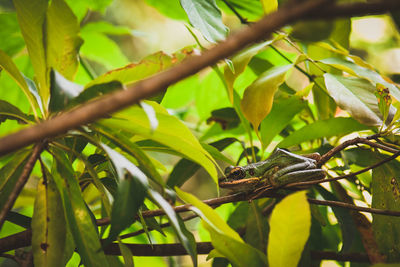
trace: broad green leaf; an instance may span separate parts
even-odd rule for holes
[[[27,123],[31,121],[31,118],[27,115],[25,114],[19,109],[15,106],[5,101],[1,100],[0,101],[0,124],[6,120],[8,119],[15,120],[22,123]]]
[[[277,10],[278,8],[278,1],[276,0],[261,0],[262,6],[263,6],[264,14],[268,14]]]
[[[352,118],[339,117],[326,120],[320,120],[313,123],[305,126],[301,129],[297,130],[280,142],[277,146],[280,147],[289,147],[303,142],[320,138],[328,138],[334,136],[342,136],[353,132],[370,129],[368,126],[361,124]]]
[[[51,85],[50,91],[51,95],[50,98],[49,109],[51,112],[55,112],[63,110],[69,103],[72,99],[78,97],[83,90],[83,86],[81,86],[68,80],[64,77],[58,72],[54,70],[51,73]]]
[[[79,19],[80,20],[84,18],[88,11],[96,11],[104,13],[105,10],[107,6],[111,4],[112,0],[95,0],[97,1],[89,0],[82,0],[78,1],[72,0],[66,0],[66,1],[71,9],[73,10],[75,14]]]
[[[135,218],[140,208],[144,201],[145,193],[149,186],[147,178],[138,168],[121,154],[107,146],[103,144],[103,147],[109,156],[117,171],[119,181],[117,194],[113,203],[111,214],[111,227],[109,235],[106,241],[107,244],[114,240],[119,234],[123,230],[132,224],[135,220]],[[125,176],[127,171],[131,176]]]
[[[66,231],[65,218],[62,201],[58,190],[51,177],[47,173],[46,175],[47,182],[44,180],[39,181],[38,185],[38,189],[34,206],[34,211],[32,219],[32,249],[35,266],[56,266],[60,264],[60,259],[63,258],[66,241]]]
[[[68,108],[76,105],[84,103],[97,97],[99,97],[105,94],[107,94],[116,90],[119,90],[123,88],[122,84],[116,81],[111,81],[111,82],[99,84],[96,84],[84,90],[77,96],[73,98],[68,100],[69,104],[67,106]],[[76,84],[74,84],[70,87],[76,86]],[[78,90],[75,91],[78,92]]]
[[[188,18],[184,10],[179,2],[180,1],[172,0],[166,0],[162,1],[156,0],[145,0],[146,3],[152,6],[158,10],[161,13],[173,19],[184,21],[188,22]]]
[[[400,195],[399,178],[400,170],[398,162],[395,164],[388,164],[382,165],[372,170],[372,207],[375,208],[396,211],[400,211],[400,207],[399,203]],[[400,237],[400,218],[388,216],[373,214],[372,228],[374,233],[375,239],[381,252],[387,257],[388,262],[398,262],[400,259],[400,245],[398,241]]]
[[[249,204],[251,208],[249,210],[248,216],[244,217],[246,220],[246,231],[244,239],[246,243],[256,248],[261,251],[266,251],[267,247],[268,238],[269,230],[268,218],[262,214],[261,208],[256,203],[256,201],[254,201]]]
[[[354,58],[352,59],[355,60],[356,64],[339,58],[333,58],[329,59],[325,59],[323,62],[332,66],[336,67],[340,65],[342,69],[343,68],[351,69],[357,76],[368,80],[372,83],[375,88],[377,83],[381,84],[389,89],[391,95],[400,101],[400,91],[398,87],[391,80],[386,77],[384,77],[368,67],[368,65],[363,64],[359,61]]]
[[[136,134],[142,137],[156,141],[169,147],[184,155],[190,159],[204,167],[217,184],[217,175],[213,160],[209,154],[202,147],[198,141],[184,124],[174,117],[168,114],[162,113],[155,109],[159,123],[159,125],[155,131],[152,131],[145,113],[141,108],[134,106],[119,113],[115,114],[113,119],[102,120],[98,123],[109,128],[119,129],[132,134]],[[162,107],[155,104],[154,102],[153,106]]]
[[[47,10],[46,25],[46,36],[47,44],[46,48],[47,60],[47,67],[55,69],[68,80],[73,80],[79,65],[78,58],[79,47],[82,45],[82,40],[79,36],[79,25],[78,20],[64,0],[52,0]]]
[[[84,28],[81,30],[84,32],[95,32],[113,35],[130,35],[132,34],[132,30],[130,28],[123,26],[118,25],[114,25],[106,21],[98,21],[94,22],[90,22],[84,25]]]
[[[104,74],[98,77],[89,83],[85,87],[87,88],[94,85],[114,81],[118,81],[124,84],[130,84],[166,69],[180,61],[185,57],[191,54],[192,49],[184,49],[170,56],[162,52],[158,52],[154,54],[148,56],[137,63],[132,63],[121,68],[115,69]]]
[[[194,196],[179,189],[179,188],[175,187],[177,194],[181,199],[187,203],[192,205],[200,210],[202,214],[204,220],[209,224],[217,231],[226,236],[238,242],[243,243],[243,241],[237,232],[236,232],[220,217],[216,211],[206,204],[204,203]]]
[[[167,185],[172,188],[176,186],[180,187],[181,186],[200,169],[200,165],[197,164],[192,161],[185,159],[181,159],[175,166],[169,176],[167,180]],[[227,138],[220,140],[210,144],[201,144],[215,159],[221,160],[227,162],[232,165],[234,165],[233,161],[225,157],[222,153],[218,152],[221,151],[234,142],[237,141],[235,138]]]
[[[306,191],[301,191],[288,196],[275,206],[270,219],[270,229],[268,247],[267,252],[269,265],[270,267],[291,266],[296,266],[301,258],[301,254],[310,234],[311,220],[311,215],[309,205],[306,196]]]
[[[254,45],[242,51],[236,55],[232,57],[231,61],[233,66],[233,70],[227,65],[225,66],[224,71],[224,76],[226,84],[228,89],[228,93],[230,101],[233,102],[233,93],[234,83],[236,79],[245,69],[252,58],[263,49],[267,46],[273,42],[273,40]]]
[[[9,162],[0,169],[0,209],[4,209],[3,208],[16,184],[17,181],[22,172],[25,165],[32,151],[27,150],[23,150],[16,153]]]
[[[52,174],[63,201],[64,210],[69,227],[79,254],[85,266],[107,266],[105,254],[102,249],[97,231],[96,226],[92,220],[90,213],[86,204],[83,199],[81,190],[71,165],[66,156],[61,151],[53,149],[52,153],[55,159]]]
[[[158,204],[159,207],[163,209],[170,222],[171,225],[176,233],[178,238],[192,259],[194,266],[197,266],[197,253],[196,242],[192,233],[187,230],[182,220],[169,203],[157,192],[153,190],[149,190],[149,194],[154,202]]]
[[[35,113],[38,106],[38,104],[36,101],[34,97],[31,93],[28,85],[24,77],[18,69],[17,67],[9,56],[4,52],[0,50],[0,69],[4,69],[10,76],[18,85],[22,90],[27,98],[30,104]]]
[[[347,111],[352,115],[352,117],[364,124],[369,125],[377,126],[382,124],[381,116],[375,95],[376,87],[364,79],[347,77],[337,76],[328,73],[324,74],[325,82],[328,92],[338,105],[338,106]],[[394,110],[392,107],[391,113],[394,114]]]
[[[208,223],[203,219],[203,224],[207,231],[210,233],[211,241],[217,253],[224,256],[231,262],[233,266],[257,266],[261,267],[268,266],[267,261],[267,256],[257,249],[245,243],[243,243],[224,234],[218,231],[214,228]]]
[[[214,0],[179,0],[188,17],[191,24],[196,28],[202,33],[206,40],[213,43],[224,40],[228,33],[228,29],[222,22],[222,18],[221,13]]]
[[[43,106],[47,107],[50,94],[49,89],[49,82],[48,71],[46,63],[46,54],[44,46],[45,40],[44,32],[43,32],[48,4],[48,0],[34,0],[30,1],[20,0],[14,0],[13,2],[17,12],[17,17],[29,54],[35,73],[35,80],[38,85],[39,93],[43,102]]]
[[[267,71],[262,74],[248,87],[246,89],[244,93],[243,98],[241,101],[241,108],[245,117],[251,122],[257,133],[258,128],[262,120],[268,115],[271,110],[275,92],[278,88],[284,81],[285,76],[287,72],[293,65],[290,65],[275,67]]]
[[[261,123],[260,133],[261,135],[261,141],[264,148],[266,148],[277,134],[279,134],[290,122],[296,114],[306,107],[307,102],[298,97],[293,96],[287,99],[281,101],[275,102],[270,113],[266,117]]]
[[[15,13],[4,13],[6,12],[0,14],[0,25],[3,25],[0,29],[0,40],[3,40],[0,43],[0,50],[4,51],[7,54],[12,57],[20,51],[25,45],[25,43],[22,37],[18,23]]]
[[[263,7],[260,0],[225,0],[245,19],[255,21],[259,19],[263,16],[264,12],[263,11]],[[225,12],[231,14],[235,15],[234,14],[230,8],[226,5],[224,1],[220,0],[216,0],[220,8],[224,10]]]

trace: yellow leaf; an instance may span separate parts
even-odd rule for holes
[[[268,14],[273,12],[277,10],[278,8],[278,1],[276,0],[261,0],[262,6],[263,6],[264,14]]]

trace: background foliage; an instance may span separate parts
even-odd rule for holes
[[[308,190],[294,193],[283,191],[284,199],[265,198],[248,202],[230,203],[213,210],[199,200],[219,196],[218,179],[227,165],[243,165],[265,159],[277,146],[301,154],[316,152],[323,154],[351,137],[377,134],[377,142],[397,152],[399,117],[399,49],[398,14],[387,14],[363,18],[348,18],[326,21],[298,22],[275,32],[268,40],[253,45],[220,63],[171,86],[165,92],[89,125],[83,126],[49,141],[35,166],[28,182],[9,213],[0,233],[1,238],[32,228],[32,242],[25,252],[32,251],[35,266],[76,266],[81,262],[86,266],[129,266],[145,264],[194,265],[201,264],[245,266],[317,266],[328,262],[310,257],[313,251],[327,251],[345,254],[361,253],[388,262],[400,262],[400,229],[397,217],[357,213],[373,236],[366,237],[353,213],[344,208],[309,205],[306,197],[355,203],[360,206],[399,211],[399,162],[395,160],[349,179],[313,186]],[[0,132],[3,136],[52,117],[87,101],[127,86],[178,64],[186,58],[200,53],[240,29],[282,6],[285,1],[263,0],[223,0],[113,1],[15,0],[0,2]],[[388,157],[388,152],[367,146],[358,146],[343,150],[323,166],[332,177],[354,172]],[[32,146],[0,158],[0,208],[5,206],[32,152]],[[180,242],[190,257],[133,257],[125,243],[161,244]],[[194,212],[201,218],[185,222],[171,207],[184,202],[192,204]],[[215,249],[209,254],[210,262],[197,256],[196,241],[211,241]],[[109,256],[105,248],[112,242],[117,242],[123,256]],[[167,216],[145,217],[146,211],[162,208]],[[100,218],[110,218],[110,226],[98,226]],[[2,266],[12,265],[12,259],[2,257]],[[142,235],[126,235],[143,229]],[[331,261],[338,265],[345,266],[343,261]],[[351,266],[369,265],[351,262]],[[168,221],[170,227],[161,227]]]

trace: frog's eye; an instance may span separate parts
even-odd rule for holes
[[[226,167],[224,172],[225,176],[229,175],[232,170],[232,169],[236,168],[233,166],[229,166],[227,167]]]
[[[244,171],[241,167],[235,167],[231,169],[228,175],[229,177],[229,178],[237,180],[237,179],[241,179],[245,177],[246,175]]]

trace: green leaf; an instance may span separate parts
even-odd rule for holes
[[[94,11],[96,11],[104,13],[105,10],[107,6],[111,4],[112,0],[95,0],[97,1],[89,0],[82,0],[78,1],[72,0],[66,0],[70,8],[74,11],[75,15],[79,18],[79,20],[83,19],[89,10]]]
[[[68,80],[73,80],[79,65],[78,58],[79,48],[83,42],[79,35],[80,26],[76,17],[66,3],[62,0],[52,0],[47,10],[46,25],[46,36],[47,44],[46,48],[47,58],[47,66],[56,70]]]
[[[284,81],[285,76],[288,70],[294,66],[290,64],[290,65],[281,66],[272,68],[260,75],[250,86],[246,88],[241,103],[241,108],[245,117],[251,122],[257,133],[258,131],[258,127],[262,120],[268,115],[271,110],[273,102],[275,92],[278,88]]]
[[[353,132],[370,129],[370,127],[361,124],[352,118],[336,117],[338,118],[327,119],[329,120],[320,120],[313,123],[305,126],[301,129],[297,130],[280,142],[277,146],[280,147],[289,147],[307,141],[325,137],[328,138],[334,136],[342,136]]]
[[[32,219],[32,249],[35,266],[56,266],[60,264],[60,260],[64,255],[64,251],[66,243],[66,228],[65,217],[61,197],[55,184],[48,172],[46,175],[47,182],[44,180],[39,181],[37,193],[34,206],[34,211]]]
[[[172,188],[176,186],[179,187],[181,186],[200,169],[200,165],[197,164],[192,161],[185,159],[181,159],[175,166],[167,180],[167,185]],[[234,162],[225,157],[222,153],[219,152],[237,140],[234,138],[226,138],[221,140],[220,140],[210,144],[202,144],[203,147],[216,159],[222,160],[231,164],[234,165]]]
[[[38,101],[37,103],[34,97],[31,93],[28,85],[24,77],[18,69],[17,67],[12,60],[7,54],[0,50],[0,69],[4,69],[10,76],[18,85],[22,90],[27,98],[30,104],[32,109],[35,111],[38,106]]]
[[[87,88],[94,85],[114,81],[118,81],[124,84],[130,84],[166,69],[180,61],[189,54],[191,50],[189,49],[180,51],[170,56],[162,52],[158,52],[154,54],[148,56],[137,63],[132,63],[121,68],[115,69],[104,74],[98,77],[89,83],[85,87]]]
[[[6,101],[0,100],[0,124],[6,120],[8,119],[15,120],[21,123],[27,123],[31,121],[31,118],[27,115],[25,114],[19,109],[15,106],[11,104]]]
[[[201,32],[206,40],[215,43],[224,40],[228,33],[228,29],[222,22],[222,18],[221,13],[214,0],[179,0],[188,17],[191,24]]]
[[[271,44],[274,40],[269,41],[254,45],[242,51],[236,55],[232,57],[231,62],[232,60],[233,70],[227,64],[224,68],[224,77],[228,88],[228,92],[229,98],[232,103],[233,99],[233,93],[234,83],[236,79],[245,69],[249,63],[252,58],[267,46]]]
[[[36,81],[38,85],[39,93],[43,102],[43,106],[47,107],[50,94],[49,89],[49,83],[48,72],[46,62],[46,54],[44,44],[45,37],[43,32],[48,4],[48,0],[34,0],[30,1],[20,0],[14,0],[13,2],[17,12],[17,17],[29,54],[35,74]]]
[[[132,34],[132,30],[128,27],[118,25],[114,25],[109,22],[105,21],[98,21],[94,22],[90,22],[84,25],[84,28],[81,30],[84,32],[95,32],[112,35],[130,35]]]
[[[100,96],[113,92],[113,91],[122,89],[123,87],[121,83],[116,81],[111,81],[111,82],[99,84],[96,84],[83,90],[79,95],[74,98],[69,100],[68,108],[76,105],[81,104]],[[73,85],[76,86],[76,84]]]
[[[328,73],[324,74],[325,82],[328,91],[339,107],[347,111],[356,119],[362,123],[368,125],[377,126],[382,124],[382,117],[379,110],[378,103],[374,94],[376,90],[375,86],[366,80],[365,79],[346,77],[336,76]],[[392,112],[394,115],[394,111],[392,107]]]
[[[232,7],[246,19],[255,21],[256,20],[260,19],[263,15],[263,7],[260,0],[226,0]],[[226,13],[233,14],[234,14],[230,8],[221,0],[217,0],[217,2],[221,9],[223,9]]]
[[[31,150],[23,150],[14,154],[14,155],[10,161],[0,169],[0,209],[4,209],[3,208],[16,184],[17,181],[22,172],[25,165],[31,153]]]
[[[281,266],[296,266],[301,258],[301,254],[310,234],[311,220],[311,215],[309,205],[306,196],[306,191],[301,191],[288,196],[275,206],[270,219],[270,228],[268,248],[268,253],[267,251],[269,265],[270,267]]]
[[[206,229],[210,234],[212,244],[217,252],[225,257],[231,262],[233,266],[260,266],[258,267],[268,266],[267,259],[265,255],[255,248],[245,243],[240,242],[220,232],[219,232],[203,219],[203,224]]]
[[[107,146],[103,144],[103,147],[109,156],[115,167],[119,178],[118,191],[113,204],[111,214],[111,227],[110,232],[105,244],[108,244],[118,236],[120,232],[129,226],[135,221],[135,217],[144,201],[145,193],[149,186],[147,178],[138,168],[121,154]],[[127,171],[131,176],[125,176]]]
[[[277,10],[278,8],[278,1],[276,0],[261,0],[262,6],[263,6],[264,14],[268,14]]]
[[[177,236],[187,252],[191,256],[194,266],[197,266],[197,253],[196,242],[192,233],[187,230],[182,220],[167,201],[157,192],[153,190],[149,190],[149,194],[154,202],[158,204],[165,212]]]
[[[51,96],[49,105],[49,109],[51,112],[55,112],[63,110],[69,103],[72,99],[78,97],[81,92],[83,91],[83,87],[79,85],[68,80],[56,71],[52,71],[51,76]]]
[[[79,185],[71,165],[66,156],[60,150],[53,149],[52,153],[55,159],[52,174],[63,201],[65,215],[79,254],[85,266],[107,266],[107,261],[104,253],[102,249],[96,227],[92,219],[82,195]]]
[[[179,189],[179,188],[175,187],[178,196],[185,202],[190,204],[199,209],[204,217],[207,221],[207,223],[211,224],[214,229],[228,237],[237,241],[243,243],[243,241],[237,232],[236,232],[219,216],[217,212],[194,196]]]
[[[7,54],[12,57],[20,51],[26,45],[22,37],[18,23],[15,13],[0,13],[0,25],[3,25],[0,29],[0,40],[3,40],[0,43],[0,50],[4,51]]]
[[[153,140],[170,147],[190,159],[204,167],[214,180],[217,183],[218,178],[213,159],[211,157],[202,147],[198,141],[186,126],[176,118],[172,116],[159,111],[163,108],[154,102],[152,107],[159,107],[155,109],[159,123],[159,125],[155,131],[152,131],[146,115],[142,109],[136,106],[132,107],[114,115],[113,119],[102,120],[98,123],[109,128],[120,129],[132,134],[136,134],[142,137]],[[178,142],[175,140],[181,140]]]
[[[158,10],[158,11],[166,16],[170,17],[170,18],[183,21],[188,22],[188,19],[186,14],[179,2],[180,1],[172,0],[166,0],[162,1],[156,0],[145,0],[146,3],[152,6]]]
[[[290,122],[296,114],[306,107],[307,102],[298,97],[294,96],[287,99],[280,101],[275,102],[270,113],[266,117],[261,123],[260,133],[261,135],[261,141],[264,148],[266,148],[277,134],[279,134]]]
[[[396,211],[400,211],[399,198],[400,200],[400,189],[399,185],[400,181],[397,177],[399,177],[400,171],[398,162],[396,160],[396,164],[388,164],[382,165],[372,170],[372,207],[380,209]],[[398,262],[400,259],[400,245],[398,241],[400,237],[400,218],[381,215],[373,214],[372,228],[374,233],[375,239],[378,245],[380,252],[386,256],[388,262]]]

